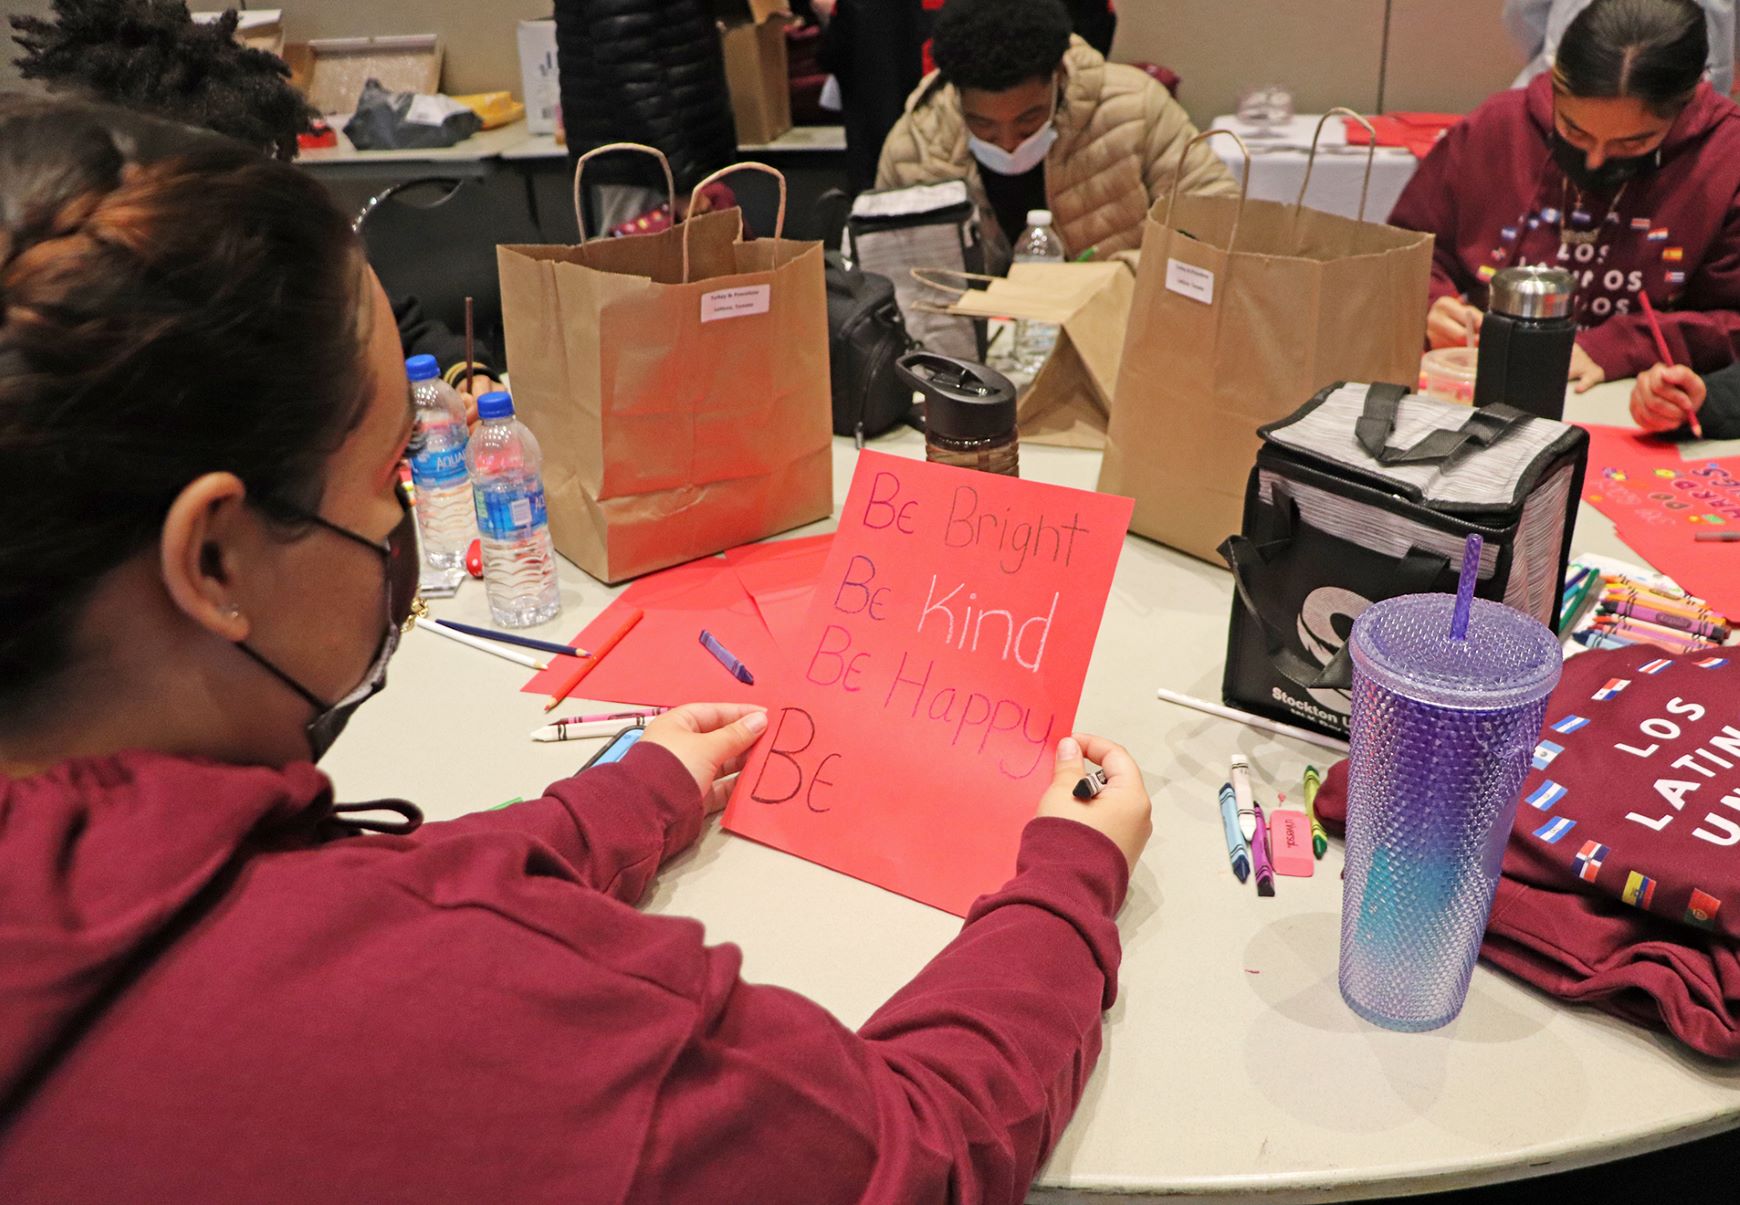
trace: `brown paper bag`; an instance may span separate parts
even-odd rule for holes
[[[1220,541],[1239,530],[1246,482],[1259,445],[1256,429],[1293,412],[1320,388],[1337,380],[1412,382],[1417,378],[1432,251],[1432,236],[1302,208],[1309,169],[1297,204],[1205,196],[1163,197],[1149,211],[1098,489],[1135,498],[1131,530],[1218,565]]]
[[[718,22],[728,90],[735,120],[737,142],[741,147],[768,144],[792,128],[790,84],[785,27],[790,15],[783,0],[748,0],[743,16]]]
[[[1026,442],[1098,449],[1104,445],[1114,388],[1122,355],[1135,278],[1123,262],[1054,264],[1026,263],[1012,265],[1007,278],[928,270],[914,272],[914,276],[938,293],[954,298],[939,309],[949,314],[979,318],[1009,318],[1051,322],[1060,326],[1057,344],[1041,370],[1021,392],[1017,410],[1020,437]],[[985,288],[967,288],[970,282],[983,283]]]
[[[831,410],[822,247],[817,243],[782,239],[786,190],[782,176],[776,237],[744,242],[738,210],[705,214],[661,233],[563,246],[502,246],[498,251],[507,352],[517,412],[542,444],[548,510],[556,549],[601,581],[615,582],[827,517],[832,509]],[[583,156],[576,167],[575,196],[587,160],[610,150],[650,148],[613,144]],[[746,168],[780,175],[764,165],[746,162],[708,179]]]

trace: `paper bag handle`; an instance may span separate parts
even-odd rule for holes
[[[787,206],[787,186],[785,176],[778,170],[766,164],[753,161],[745,161],[728,166],[713,173],[698,183],[691,193],[689,213],[693,216],[695,202],[705,187],[727,176],[743,170],[755,170],[773,176],[779,184],[779,198],[775,229],[773,237],[776,241],[782,238]],[[683,268],[682,282],[686,284],[690,279],[690,250],[689,231],[692,224],[685,219],[682,236]]]
[[[642,144],[629,142],[618,142],[604,145],[580,155],[576,163],[573,180],[573,204],[579,235],[580,244],[585,244],[587,237],[581,202],[581,184],[583,171],[589,160],[608,153],[620,151],[633,151],[657,157],[667,183],[667,201],[675,221],[675,193],[674,180],[668,160],[664,154],[656,148]]]
[[[989,275],[944,268],[916,268],[909,268],[910,276],[921,285],[941,293],[950,294],[957,300],[971,290],[970,285],[943,282],[950,280],[958,281],[991,283],[1002,278]]]
[[[1168,193],[1165,226],[1174,229],[1172,221],[1173,207],[1180,189],[1186,161],[1190,150],[1199,143],[1220,135],[1231,137],[1237,145],[1244,159],[1244,171],[1241,176],[1239,202],[1232,229],[1229,236],[1227,251],[1232,251],[1235,244],[1239,224],[1246,201],[1251,170],[1250,152],[1244,141],[1234,130],[1216,128],[1202,132],[1187,142],[1181,152],[1172,187]]]
[[[1365,117],[1347,107],[1337,107],[1329,110],[1320,118],[1315,130],[1305,172],[1294,207],[1296,222],[1298,209],[1302,208],[1314,166],[1322,131],[1330,117],[1339,115],[1356,121],[1364,127],[1370,136],[1367,151],[1367,158],[1357,219],[1364,222],[1365,212],[1377,141],[1374,127]]]

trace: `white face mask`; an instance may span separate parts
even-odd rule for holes
[[[1024,174],[1043,162],[1058,137],[1055,125],[1056,101],[1054,92],[1052,113],[1043,126],[1023,141],[1011,152],[969,134],[968,147],[971,154],[986,169],[1004,176],[1015,176]]]

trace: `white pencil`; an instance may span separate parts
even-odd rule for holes
[[[428,619],[418,617],[414,623],[419,629],[431,632],[447,639],[535,670],[542,671],[548,668],[547,664],[503,645],[473,637],[453,629],[444,627]]]
[[[1346,741],[1293,726],[1280,723],[1245,712],[1165,689],[1160,687],[1156,693],[1159,699],[1273,734],[1294,739],[1345,754],[1349,747]]]

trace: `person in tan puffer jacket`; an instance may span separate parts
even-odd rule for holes
[[[1183,109],[1159,83],[1134,66],[1112,64],[1070,31],[1070,19],[1060,0],[949,0],[936,21],[932,51],[939,68],[920,83],[883,146],[876,183],[882,190],[964,178],[980,213],[988,267],[1003,270],[1030,209],[1048,209],[1070,259],[1092,250],[1099,259],[1139,248],[1144,218],[1154,200],[1171,191],[1186,144],[1198,133]],[[1184,192],[1236,194],[1237,184],[1205,142],[1191,148],[1182,166]]]

